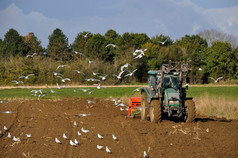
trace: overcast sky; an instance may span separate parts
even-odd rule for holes
[[[55,28],[60,28],[68,38],[71,45],[79,32],[88,31],[95,33],[105,34],[106,30],[113,29],[121,35],[126,32],[145,33],[150,37],[161,34],[169,36],[174,40],[181,38],[187,34],[190,35],[195,34],[206,29],[215,29],[234,36],[238,39],[238,0],[0,0],[0,38],[4,40],[4,36],[11,27],[18,31],[20,35],[24,36],[28,34],[28,32],[34,32],[44,47],[47,47],[48,41],[48,36],[52,33]]]

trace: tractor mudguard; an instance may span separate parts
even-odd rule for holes
[[[149,102],[149,105],[151,101],[154,96],[153,94],[153,90],[152,92],[151,89],[148,87],[143,87],[141,91],[142,92],[140,93],[145,92],[148,104]]]

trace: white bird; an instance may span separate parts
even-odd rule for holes
[[[143,55],[144,55],[144,52],[148,50],[147,49],[141,50],[143,49],[136,49],[133,53],[134,56],[138,54],[139,53]]]
[[[52,94],[53,93],[55,92],[50,88],[49,88]]]
[[[10,132],[8,132],[8,136],[6,137],[11,138],[11,136]]]
[[[102,81],[106,80],[106,78],[108,75],[104,76],[97,76],[102,79],[100,80],[104,80]]]
[[[143,156],[146,158],[148,158],[148,155],[145,150]]]
[[[97,62],[87,59],[90,64],[92,63],[96,63]]]
[[[86,39],[89,33],[88,31],[85,35],[83,35]]]
[[[67,65],[59,65],[58,67],[57,65],[56,72],[59,68],[64,67],[70,67]]]
[[[74,50],[75,54],[84,55],[82,53],[75,51]]]
[[[79,143],[75,138],[74,140],[75,144],[78,145],[79,145]]]
[[[8,129],[5,125],[3,128],[6,132]]]
[[[77,126],[77,124],[75,120],[74,122],[74,126]]]
[[[93,84],[95,85],[97,89],[106,88],[106,87],[101,86],[101,84]]]
[[[21,83],[22,85],[23,81],[17,81],[15,80],[10,82],[15,82],[15,84],[20,84]]]
[[[60,76],[56,76],[61,79],[62,82],[69,81],[71,81],[71,79],[67,78],[63,78]]]
[[[78,73],[78,74],[82,74],[85,75],[84,73],[78,70],[72,70],[74,71]]]
[[[53,72],[52,72],[54,76],[63,76],[61,73]]]
[[[13,139],[15,142],[19,142],[20,140],[20,139],[14,136],[13,135]]]
[[[92,114],[79,114],[74,116],[82,116],[83,117],[90,116]]]
[[[118,139],[113,133],[112,136],[113,140],[117,141]]]
[[[16,113],[12,111],[3,111],[5,112],[0,112],[0,113],[11,114]]]
[[[26,134],[26,137],[31,138],[33,136],[30,134]]]
[[[214,80],[215,84],[216,83],[220,80],[224,78],[223,77],[219,77],[216,79],[212,78],[214,77],[209,77],[213,80]]]
[[[108,153],[112,153],[108,147],[107,145],[106,147],[106,152]]]
[[[164,41],[157,41],[163,45],[167,42],[168,38]]]
[[[103,139],[104,137],[98,133],[97,136],[98,138]]]
[[[120,110],[123,111],[124,111],[124,109],[120,107]]]
[[[142,54],[140,54],[134,58],[133,59],[141,58],[145,55],[141,53]]]
[[[90,91],[87,93],[88,95],[92,93],[94,90]]]
[[[76,142],[75,144],[71,139],[70,141],[70,145],[75,146],[77,146]]]
[[[122,73],[123,75],[124,71],[122,71],[118,74],[120,75],[111,74],[116,77],[118,78],[116,79],[121,79],[122,77]]]
[[[134,70],[128,74],[124,75],[126,76],[124,77],[131,76],[133,75],[136,70],[137,72],[137,69]]]
[[[61,142],[57,139],[59,138],[55,138],[55,142],[59,144],[61,144]]]
[[[84,92],[88,92],[86,91],[90,90],[92,89],[88,89],[78,88],[80,89]]]
[[[97,145],[97,149],[101,150],[102,148],[103,150],[103,146]]]
[[[142,88],[138,88],[134,90],[132,91],[138,91]]]
[[[68,138],[64,132],[63,134],[63,138],[67,140]]]
[[[127,63],[125,65],[121,66],[121,71],[124,71],[124,68],[126,68],[130,65]]]
[[[25,57],[28,58],[30,57],[32,58],[37,55],[39,55],[37,53],[33,53],[31,56],[30,54]]]
[[[101,73],[99,73],[93,72],[93,75],[96,76],[99,74]]]
[[[120,48],[116,45],[114,44],[109,44],[105,46],[107,47],[111,46],[118,49]]]
[[[62,88],[57,82],[56,85],[57,83],[57,88],[60,89]]]
[[[90,130],[86,130],[83,128],[81,128],[81,131],[84,133],[88,133],[89,131]]]
[[[20,76],[19,79],[24,78],[25,79],[29,79],[30,76],[34,76],[36,74],[30,74],[26,76]]]
[[[202,68],[197,69],[200,71],[202,71]]]
[[[92,103],[96,104],[95,103],[94,101],[87,100],[88,104]]]
[[[122,107],[126,107],[127,109],[128,106],[122,103],[118,104],[117,103],[116,107],[121,106]]]
[[[82,135],[79,131],[77,132],[78,136],[81,136]]]
[[[8,101],[0,100],[0,103],[8,103]]]

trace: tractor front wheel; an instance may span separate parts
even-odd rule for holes
[[[141,110],[141,120],[143,120],[147,119],[148,111],[148,102],[147,101],[145,92],[142,92],[141,101],[141,106],[140,104]]]
[[[153,100],[151,101],[150,114],[150,121],[156,123],[158,123],[162,121],[162,111],[161,106],[159,100]]]
[[[185,103],[186,113],[185,118],[185,122],[188,123],[194,122],[194,121],[196,117],[196,113],[195,104],[193,100],[186,100]]]

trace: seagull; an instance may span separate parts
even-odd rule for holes
[[[30,76],[34,76],[36,74],[30,74],[26,76],[20,76],[19,79],[23,78],[28,79],[29,79]]]
[[[78,73],[78,74],[82,73],[80,74],[86,75],[84,73],[78,70],[72,70]]]
[[[86,91],[90,90],[92,89],[88,89],[78,88],[80,89],[84,92],[88,92]]]
[[[33,53],[31,56],[30,54],[25,57],[28,58],[30,57],[32,58],[37,55],[39,55],[37,53]]]
[[[101,73],[97,73],[93,72],[93,75],[96,76]]]
[[[85,35],[83,35],[86,39],[89,33],[88,31]]]
[[[50,88],[49,88],[52,94],[53,93],[55,92]]]
[[[112,153],[108,147],[107,145],[106,147],[106,152],[108,153]]]
[[[141,88],[136,88],[138,89],[133,90],[133,92],[136,91],[138,92]]]
[[[116,78],[120,80],[122,77],[121,76],[123,72],[124,74],[124,71],[122,71],[118,74],[120,75],[111,74],[116,77],[118,77]]]
[[[5,112],[0,112],[0,113],[11,114],[16,113],[12,111],[3,111]]]
[[[127,62],[125,65],[121,66],[121,71],[125,71],[123,69],[129,66],[129,64]]]
[[[146,158],[148,158],[149,157],[147,153],[146,152],[145,150],[143,156]]]
[[[26,137],[31,138],[32,138],[32,135],[30,134],[26,134]]]
[[[214,80],[215,84],[216,83],[220,80],[224,78],[223,77],[219,77],[215,80],[213,77],[209,77],[213,80]]]
[[[0,103],[8,103],[8,101],[0,100]]]
[[[101,84],[93,84],[95,85],[97,89],[106,88],[106,87],[101,86]]]
[[[142,53],[140,54],[134,58],[132,59],[142,58],[144,55]]]
[[[61,73],[53,72],[52,72],[54,76],[63,76]]]
[[[10,82],[15,82],[16,84],[20,84],[21,83],[22,85],[23,81],[17,81],[15,80]]]
[[[157,41],[163,45],[167,42],[168,38],[166,40],[162,42],[163,41]]]
[[[97,76],[102,79],[100,80],[104,80],[102,81],[106,80],[106,78],[108,75],[104,76]]]
[[[202,68],[197,69],[200,71],[202,71]]]
[[[60,89],[63,87],[59,87],[61,86],[57,83],[55,84],[57,84],[57,88]]]
[[[133,53],[134,56],[138,54],[137,53],[143,54],[144,56],[144,52],[148,50],[147,49],[141,50],[143,49],[136,49]]]
[[[5,125],[3,128],[6,132],[8,129]]]
[[[81,116],[84,117],[92,115],[90,114],[79,114],[77,115],[73,115],[76,116]]]
[[[71,139],[70,141],[70,145],[75,146],[77,146],[76,142],[75,144]]]
[[[97,62],[87,59],[90,64],[92,63],[96,63]]]
[[[88,104],[92,103],[96,104],[95,103],[94,101],[87,100]]]
[[[11,138],[11,136],[10,132],[8,132],[8,136],[6,137]]]
[[[113,133],[112,136],[113,140],[117,141],[118,139]]]
[[[120,48],[116,45],[114,44],[109,44],[105,46],[107,47],[111,46],[118,49]]]
[[[137,69],[134,70],[130,73],[126,75],[125,76],[125,77],[130,76],[132,76],[133,75],[136,70],[137,72]]]
[[[61,142],[57,139],[59,138],[55,138],[55,142],[59,144],[61,144]]]
[[[78,136],[81,136],[82,135],[79,131],[77,132]]]
[[[64,132],[63,134],[63,138],[67,140],[68,138]]]
[[[87,93],[88,95],[92,93],[94,90],[90,91]]]
[[[39,91],[40,94],[42,94],[42,89],[38,89],[40,90],[32,90],[29,92],[34,92],[36,95]]]
[[[86,130],[83,128],[81,128],[81,131],[84,133],[88,133],[89,131],[90,130]]]
[[[67,65],[59,65],[56,69],[56,71],[61,67],[70,67]]]
[[[97,145],[97,149],[101,150],[102,148],[103,150],[103,146]]]
[[[74,122],[74,126],[77,126],[77,124],[75,120]]]
[[[74,50],[75,54],[84,55],[82,53],[75,51]]]
[[[75,138],[74,140],[75,144],[78,145],[79,145],[79,143]]]
[[[72,81],[68,78],[63,78],[60,76],[56,76],[61,79],[62,82],[68,81]]]
[[[120,107],[120,110],[123,111],[124,111],[124,109]]]
[[[97,136],[98,138],[103,139],[104,137],[98,133]]]
[[[16,142],[19,142],[20,140],[21,139],[14,137],[16,136],[13,136],[13,140]]]
[[[116,107],[120,106],[123,107],[128,107],[128,106],[122,103],[118,104],[117,103]]]

